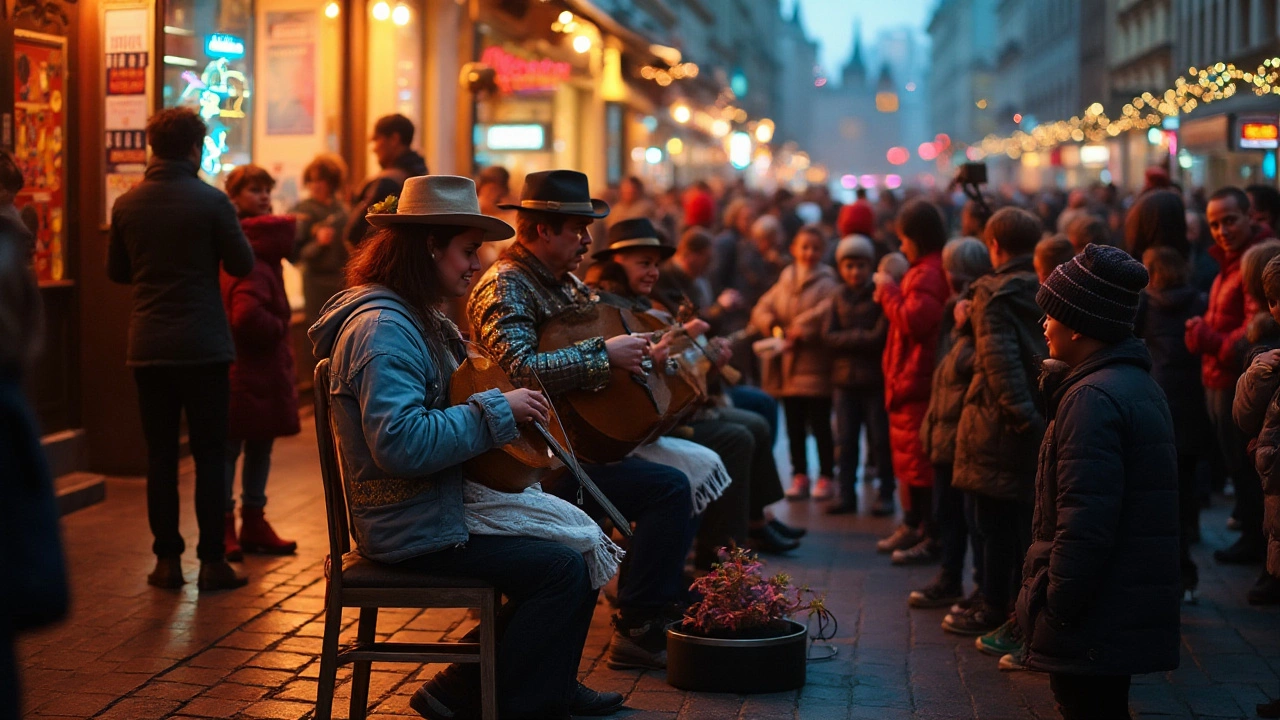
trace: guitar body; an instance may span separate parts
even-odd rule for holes
[[[564,471],[564,464],[553,455],[548,445],[532,427],[520,426],[520,436],[507,445],[492,449],[463,464],[466,477],[498,491],[518,493],[534,484],[549,480]],[[471,353],[450,379],[450,403],[456,405],[464,403],[475,393],[495,388],[503,392],[513,390],[514,386],[505,372],[495,363],[481,355]],[[553,417],[548,425],[553,437],[563,445],[564,435],[557,420]]]

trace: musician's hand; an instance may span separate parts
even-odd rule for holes
[[[519,388],[503,393],[510,406],[517,423],[533,421],[544,424],[548,423],[550,416],[550,404],[546,397],[540,392],[524,388]]]
[[[683,328],[690,337],[697,337],[706,334],[710,329],[710,325],[704,320],[695,318],[683,324]]]
[[[658,343],[650,345],[648,349],[648,353],[655,366],[664,364],[670,356],[670,344],[669,339],[671,336],[667,333]]]
[[[740,292],[731,288],[722,291],[716,299],[716,304],[727,310],[735,310],[743,304],[743,297]]]
[[[733,355],[732,348],[727,338],[712,338],[709,342],[710,355],[714,358],[715,366],[722,367],[730,361]]]
[[[784,337],[789,343],[794,343],[803,339],[804,335],[804,329],[799,324],[793,323],[785,330]]]
[[[606,340],[606,350],[611,366],[636,374],[643,374],[642,361],[648,351],[649,343],[645,338],[626,335],[619,335]]]

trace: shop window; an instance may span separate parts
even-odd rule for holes
[[[367,127],[372,128],[378,118],[391,114],[401,114],[412,120],[417,130],[413,145],[420,147],[423,134],[422,117],[423,40],[422,35],[422,13],[420,4],[411,0],[371,0],[367,5],[368,49],[368,106]],[[378,168],[376,159],[370,151],[367,160],[367,168]]]
[[[209,126],[200,164],[202,178],[221,186],[223,177],[237,165],[250,162],[252,155],[253,123],[253,0],[172,0],[166,4],[163,46],[164,79],[162,101],[165,107],[186,106],[196,110]]]

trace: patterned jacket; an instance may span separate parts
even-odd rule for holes
[[[538,352],[539,332],[548,320],[572,308],[589,306],[599,299],[571,273],[559,279],[520,242],[512,244],[478,282],[467,304],[467,316],[472,329],[472,338],[506,371],[517,386],[541,389],[554,396],[573,390],[595,390],[607,385],[611,377],[604,337],[594,337],[555,351]]]

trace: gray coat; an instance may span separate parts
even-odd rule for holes
[[[469,538],[464,521],[461,463],[515,438],[518,432],[509,403],[497,389],[471,395],[467,403],[449,406],[449,381],[457,361],[443,336],[460,345],[456,328],[450,323],[431,333],[398,295],[380,285],[364,285],[338,293],[325,307],[319,320],[309,331],[317,359],[331,358],[332,423],[351,517],[351,528],[361,554],[376,561],[396,562],[463,543]]]
[[[1030,500],[1036,469],[1036,454],[1044,432],[1045,420],[1037,387],[1040,360],[1048,355],[1040,323],[1043,312],[1034,301],[1039,285],[1029,255],[1009,262],[972,283],[973,300],[970,312],[975,348],[973,376],[965,396],[957,431],[953,487],[1003,500]]]
[[[1172,421],[1163,392],[1150,376],[1151,359],[1141,340],[1131,338],[1100,350],[1067,372],[1047,375],[1043,384],[1052,417],[1039,452],[1032,544],[1026,556],[1016,615],[1028,641],[1027,666],[1040,671],[1092,675],[1126,675],[1173,670],[1179,663],[1180,570],[1177,460]]]
[[[155,160],[149,164],[143,182],[117,199],[112,211],[107,268],[111,281],[132,285],[133,304],[129,326],[127,364],[134,367],[147,366],[229,363],[235,358],[234,345],[221,298],[219,266],[234,277],[248,276],[256,261],[228,196],[199,179],[195,163],[185,160]]]

